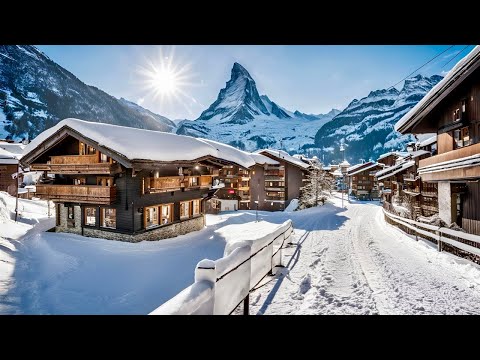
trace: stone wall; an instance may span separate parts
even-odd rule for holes
[[[448,224],[448,225],[452,223],[452,200],[450,182],[438,182],[438,199],[439,217]]]
[[[142,233],[133,235],[107,231],[95,228],[84,227],[84,236],[103,238],[111,240],[124,241],[128,242],[153,241],[174,237],[203,229],[205,225],[204,215],[198,217],[155,229],[149,230]]]
[[[56,227],[56,232],[65,232],[69,233],[82,234],[82,229],[81,208],[78,204],[74,206],[74,213],[75,227],[69,228],[67,224],[68,216],[68,208],[63,205],[65,204],[59,203],[60,211],[60,225]]]

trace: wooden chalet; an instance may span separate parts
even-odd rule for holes
[[[379,198],[379,191],[377,181],[375,177],[376,172],[383,168],[382,164],[370,161],[364,163],[353,165],[347,169],[347,174],[350,191],[350,194],[358,199],[365,200],[370,200]]]
[[[13,176],[15,174],[19,175],[19,161],[15,155],[1,148],[0,149],[0,191],[4,191],[13,196],[16,196],[18,187],[17,182],[20,180]]]
[[[305,184],[306,178],[310,165],[299,159],[290,155],[286,151],[267,149],[258,151],[256,154],[263,155],[263,158],[256,158],[256,164],[251,173],[250,189],[251,199],[250,205],[253,210],[257,207],[255,201],[258,201],[258,210],[272,211],[283,210],[288,206],[292,199],[300,197],[301,189]],[[265,157],[271,160],[264,159]]]
[[[419,160],[418,172],[423,182],[430,184],[436,184],[438,189],[438,204],[439,216],[448,224],[455,222],[469,233],[480,234],[480,101],[480,47],[476,46],[466,57],[459,61],[443,80],[436,85],[424,98],[395,125],[395,129],[403,134],[411,133],[415,134],[436,133],[437,137],[436,155]]]
[[[56,204],[56,231],[71,232],[88,236],[127,241],[157,240],[203,229],[205,200],[211,197],[217,189],[213,183],[223,165],[248,167],[254,164],[253,160],[244,153],[226,145],[207,140],[159,132],[72,119],[66,119],[42,133],[27,146],[20,162],[34,171],[44,171],[45,176],[36,187],[36,195],[41,198],[51,200]],[[54,175],[53,179],[45,175]]]

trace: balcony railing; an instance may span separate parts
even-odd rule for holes
[[[72,202],[98,204],[110,204],[115,201],[116,195],[116,187],[111,187],[92,185],[38,185],[36,187],[36,196],[45,199],[64,202]]]
[[[239,185],[238,190],[243,191],[249,191],[250,189],[250,187],[248,186],[240,186]]]
[[[53,156],[49,157],[51,158],[50,164],[91,164],[98,163],[98,154],[94,154],[92,155],[71,155]]]
[[[438,197],[438,193],[437,192],[423,191],[421,193],[422,196],[431,197]]]
[[[201,176],[196,176],[197,180],[195,184],[190,181],[191,176],[184,176],[183,181],[181,176],[160,177],[156,178],[146,178],[145,189],[144,188],[145,193],[154,193],[176,191],[183,189],[184,190],[192,190],[202,188],[212,188],[212,175],[203,175]]]
[[[284,175],[265,175],[265,181],[284,181],[285,179]]]
[[[438,207],[433,206],[429,205],[422,204],[421,207],[421,208],[425,210],[434,212],[438,212]]]
[[[110,174],[121,171],[121,168],[119,164],[112,164],[108,162],[98,162],[98,155],[66,155],[64,156],[52,156],[50,161],[45,164],[32,164],[30,167],[32,171],[46,171],[53,174]]]
[[[459,159],[470,156],[475,155],[480,153],[480,143],[479,143],[461,148],[443,153],[424,159],[420,160],[419,164],[419,168],[421,168],[435,164],[447,161]]]

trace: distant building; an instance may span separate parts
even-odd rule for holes
[[[4,191],[13,196],[16,196],[17,192],[17,183],[21,182],[21,179],[17,179],[17,176],[22,176],[18,174],[19,170],[19,161],[15,155],[1,148],[0,149],[0,191]]]
[[[347,174],[350,191],[350,194],[360,200],[368,200],[377,199],[380,197],[378,185],[375,176],[376,172],[383,168],[383,165],[370,161],[364,163],[353,165],[347,169]]]

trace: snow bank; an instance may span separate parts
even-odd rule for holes
[[[152,312],[151,315],[166,314],[230,314],[259,282],[268,274],[274,272],[276,266],[281,265],[282,258],[281,253],[283,247],[289,240],[292,233],[292,223],[290,219],[281,224],[274,224],[263,221],[256,223],[251,223],[247,231],[244,225],[232,225],[223,227],[219,233],[235,235],[226,245],[223,258],[215,261],[203,260],[197,264],[195,279],[195,283]],[[200,283],[209,282],[210,286]]]
[[[297,198],[293,198],[287,207],[284,211],[287,212],[291,212],[295,211],[298,207],[299,200]]]

